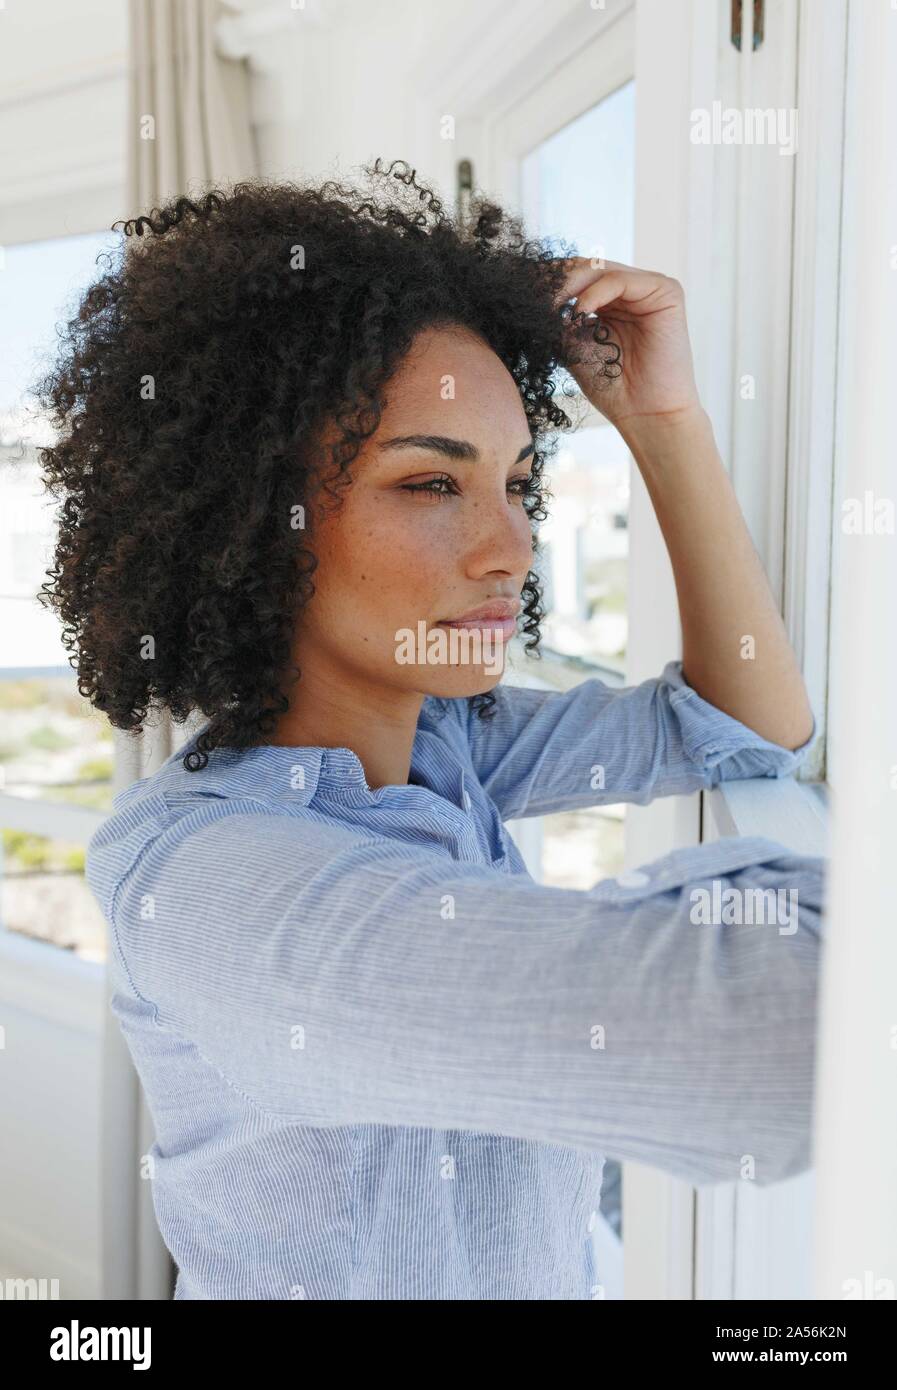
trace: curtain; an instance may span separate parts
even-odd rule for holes
[[[215,48],[215,29],[218,18],[226,11],[219,0],[130,0],[131,36],[130,116],[128,134],[128,192],[130,216],[146,211],[167,197],[199,191],[198,186],[250,177],[258,171],[249,108],[249,73],[246,63],[220,57]]]

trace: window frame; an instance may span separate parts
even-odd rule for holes
[[[522,159],[535,147],[618,90],[634,77],[635,5],[632,0],[610,0],[604,12],[593,12],[594,23],[585,43],[562,64],[563,81],[559,81],[559,68],[546,61],[538,83],[491,120],[482,182],[498,195],[504,205],[524,215],[520,174]],[[595,418],[604,420],[596,410]]]
[[[751,7],[745,6],[741,52],[729,42],[729,5],[717,0],[715,33],[708,31],[699,4],[680,0],[677,27],[669,13],[667,67],[686,66],[694,107],[722,98],[724,105],[799,108],[805,139],[790,182],[777,168],[753,163],[741,148],[735,170],[707,167],[716,160],[690,160],[680,256],[694,326],[694,285],[700,317],[714,322],[714,334],[694,330],[696,369],[727,467],[807,679],[817,721],[818,740],[799,781],[761,779],[724,785],[701,797],[701,840],[759,833],[807,854],[826,853],[828,818],[824,786],[829,646],[829,594],[836,436],[839,300],[845,11],[840,0],[798,7],[767,6],[765,46],[754,54],[747,31]],[[661,1259],[647,1284],[641,1279],[640,1296],[712,1299],[812,1297],[813,1171],[767,1190],[736,1183],[698,1190],[646,1170],[638,1172],[636,1198],[662,1212]],[[729,302],[715,312],[697,271],[733,246],[737,249]],[[767,414],[739,408],[736,383],[753,362],[763,363]],[[751,257],[763,263],[766,297],[747,293]],[[655,0],[639,0],[647,31]],[[823,620],[818,617],[818,594],[826,594]],[[632,1208],[624,1203],[624,1232]],[[829,140],[827,159],[818,147]]]
[[[835,559],[835,508],[841,347],[843,341],[844,239],[843,223],[846,194],[847,7],[839,0],[822,0],[811,15],[804,0],[799,13],[798,96],[801,120],[800,153],[795,172],[789,412],[787,457],[783,612],[788,633],[800,662],[818,724],[819,736],[798,776],[803,781],[825,781],[828,760],[832,577]],[[825,622],[813,621],[822,594],[825,602]]]

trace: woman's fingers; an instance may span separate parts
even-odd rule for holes
[[[631,306],[654,295],[662,288],[668,288],[671,283],[665,275],[606,260],[603,269],[593,268],[587,258],[572,258],[567,262],[571,266],[558,302],[564,302],[576,296],[575,310],[579,312],[593,313],[617,300]]]
[[[574,257],[565,259],[568,272],[562,288],[557,297],[557,302],[561,304],[572,297],[579,295],[585,288],[610,271],[634,271],[638,274],[637,268],[602,258],[599,264],[595,264],[599,258]]]
[[[578,296],[574,307],[576,312],[592,313],[621,298],[628,297],[628,290],[632,284],[622,272],[608,270],[601,273],[601,278],[583,290]]]

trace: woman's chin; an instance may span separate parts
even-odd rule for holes
[[[433,672],[432,679],[427,680],[427,693],[445,698],[462,698],[490,692],[501,680],[504,669],[504,660],[500,658],[487,666],[452,669],[447,667]]]

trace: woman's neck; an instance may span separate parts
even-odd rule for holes
[[[357,755],[363,767],[368,786],[372,791],[386,785],[407,785],[418,720],[424,697],[420,692],[379,689],[368,682],[350,687],[341,687],[335,695],[333,681],[321,682],[304,665],[301,679],[290,690],[290,710],[279,719],[275,730],[265,741],[272,744],[293,747],[348,748]]]

